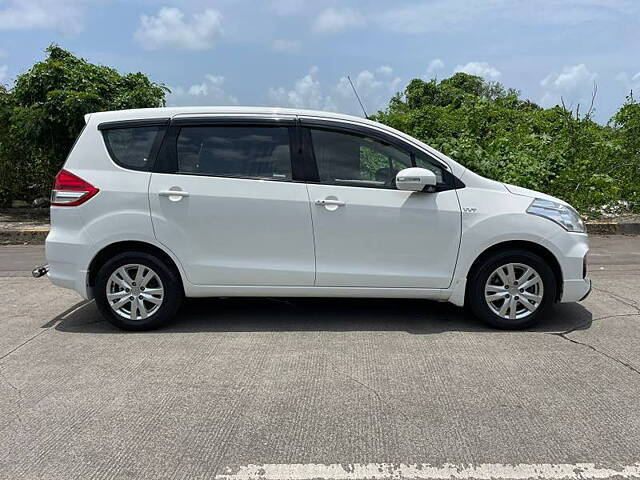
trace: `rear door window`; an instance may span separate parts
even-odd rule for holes
[[[113,128],[101,130],[109,153],[112,159],[119,165],[125,168],[136,170],[150,170],[151,157],[154,144],[160,133],[164,131],[166,127],[162,126],[138,126],[140,127],[120,128]]]
[[[177,140],[177,173],[285,181],[292,179],[292,172],[289,128],[281,126],[240,126],[211,125],[207,126],[187,126],[181,128]]]

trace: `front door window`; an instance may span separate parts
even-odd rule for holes
[[[401,170],[412,166],[411,154],[382,141],[359,134],[320,129],[311,129],[311,134],[320,182],[324,184],[345,185],[378,188],[388,188],[395,189],[395,176]]]

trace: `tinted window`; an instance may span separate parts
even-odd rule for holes
[[[287,127],[207,126],[183,127],[180,131],[177,142],[178,171],[182,173],[249,178],[284,180],[291,180],[291,160],[289,142],[289,131]]]
[[[313,145],[319,176],[322,183],[384,188],[395,188],[395,176],[401,170],[412,166],[410,154],[380,140],[356,134],[317,129],[311,129]]]
[[[103,130],[104,138],[111,156],[115,162],[124,167],[137,170],[147,170],[149,167],[150,154],[155,140],[157,136],[165,127],[156,126],[144,127],[119,128]]]

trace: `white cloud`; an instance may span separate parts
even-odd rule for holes
[[[401,77],[395,77],[391,82],[389,86],[389,91],[393,94],[397,93],[403,85],[403,81]]]
[[[382,66],[375,69],[375,74],[369,70],[364,70],[357,74],[352,80],[355,87],[364,105],[366,110],[370,113],[386,106],[391,96],[396,93],[401,86],[402,82],[401,78],[397,76],[393,76],[394,70],[388,66]],[[348,79],[346,76],[340,78],[337,83],[335,89],[341,99],[340,105],[342,106],[341,111],[358,114],[360,113],[360,107],[354,94]]]
[[[207,74],[202,82],[191,85],[185,88],[180,86],[171,88],[172,92],[169,97],[168,102],[171,105],[234,105],[238,104],[238,98],[227,92],[224,87],[226,77]]]
[[[277,39],[272,42],[272,48],[277,51],[281,52],[285,52],[289,53],[299,51],[301,47],[301,42],[295,40],[281,39]]]
[[[427,67],[426,76],[430,77],[431,76],[438,71],[443,69],[445,65],[444,64],[444,63],[441,59],[437,58],[430,61]]]
[[[383,84],[373,73],[368,70],[363,70],[353,80],[354,85],[360,95],[364,96],[369,94],[374,90],[378,89]],[[352,90],[347,77],[342,77],[339,81],[337,87],[338,91],[345,96],[353,95]]]
[[[280,106],[284,105],[296,108],[304,108],[328,110],[335,110],[336,107],[331,97],[323,94],[321,85],[317,76],[319,69],[315,66],[310,69],[309,73],[294,83],[293,87],[288,89],[284,87],[270,88],[268,94],[270,100]]]
[[[543,87],[544,92],[540,102],[544,107],[549,107],[560,103],[563,99],[568,107],[589,102],[594,87],[594,83],[597,77],[596,73],[590,71],[585,64],[577,64],[579,65],[565,66],[560,73],[551,73],[541,80],[539,84]]]
[[[621,72],[614,78],[622,85],[625,90],[626,95],[627,94],[632,91],[634,92],[634,97],[638,97],[640,92],[640,72],[636,73],[635,75],[631,75],[626,72]]]
[[[591,85],[596,78],[596,74],[589,71],[585,64],[581,64],[577,65],[564,67],[561,73],[557,74],[550,74],[541,81],[541,85],[544,87],[549,87],[565,91],[572,91],[586,84]]]
[[[307,75],[297,80],[291,88],[282,87],[270,88],[268,94],[270,101],[279,106],[290,106],[296,108],[306,108],[335,111],[357,115],[363,114],[346,75],[334,82],[323,86],[318,77],[319,71],[317,67],[312,67]],[[386,106],[391,96],[397,92],[402,85],[402,79],[394,74],[394,69],[386,64],[373,69],[363,70],[351,78],[356,89],[368,113],[372,113]]]
[[[222,14],[216,9],[207,9],[200,13],[193,14],[187,19],[184,13],[178,8],[162,7],[156,16],[141,15],[141,25],[135,34],[135,38],[143,48],[151,50],[165,47],[182,49],[201,50],[212,47],[220,37],[222,32]]]
[[[470,62],[465,65],[459,65],[454,69],[454,73],[461,72],[467,73],[467,74],[479,76],[487,80],[497,80],[501,76],[501,72],[487,63],[488,62]]]
[[[8,75],[8,66],[6,65],[1,65],[0,68],[0,84],[4,83]]]
[[[314,22],[313,27],[314,31],[322,33],[333,33],[363,26],[366,22],[364,16],[357,11],[349,8],[338,9],[330,7],[320,13]]]
[[[387,65],[385,65],[378,67],[376,70],[376,72],[382,75],[388,76],[393,74],[393,68]]]
[[[206,82],[201,82],[203,83],[191,85],[188,89],[187,91],[188,95],[197,96],[206,96],[208,92],[208,86]]]
[[[83,30],[86,11],[93,0],[8,0],[0,5],[0,30],[27,30],[44,29],[55,30],[65,34],[76,34]]]

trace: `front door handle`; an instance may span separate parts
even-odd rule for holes
[[[331,199],[319,199],[315,201],[316,205],[325,206],[325,205],[344,206],[345,202],[343,201]]]

